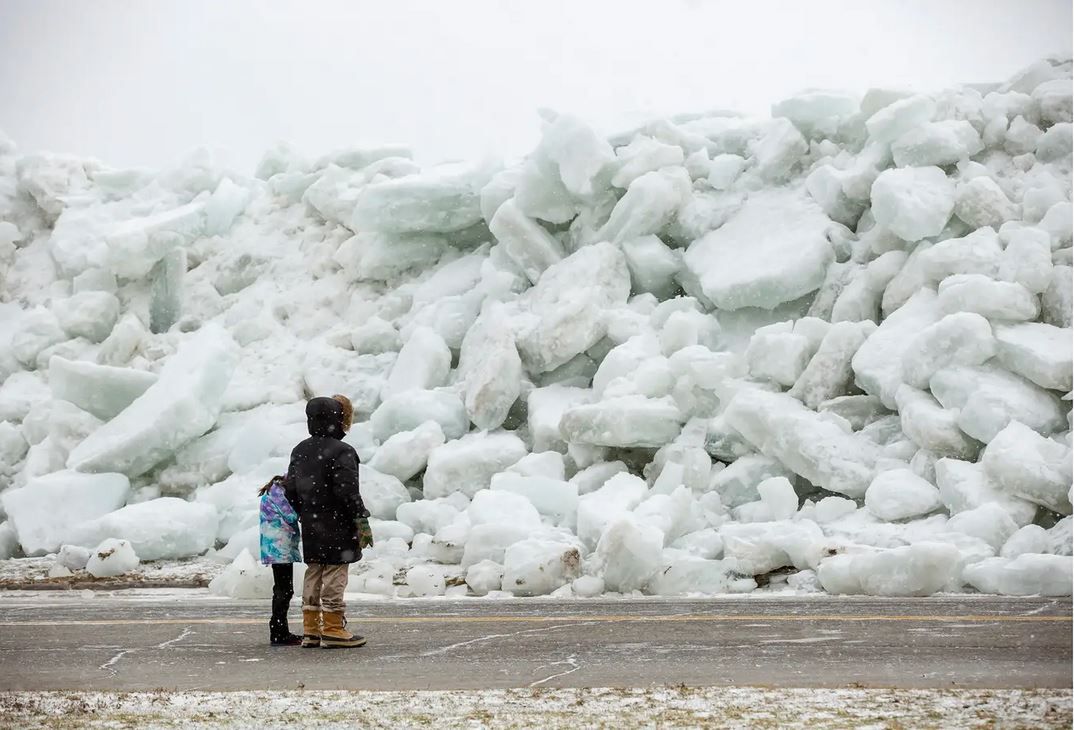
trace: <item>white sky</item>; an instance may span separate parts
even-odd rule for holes
[[[535,110],[543,106],[578,114],[606,132],[662,114],[724,107],[766,114],[771,103],[803,87],[834,87],[863,91],[872,85],[937,89],[955,82],[1000,80],[1047,53],[1071,51],[1071,0],[739,0],[327,0],[315,1],[191,0],[66,2],[62,0],[0,0],[0,127],[25,151],[47,150],[97,157],[114,165],[162,166],[201,144],[222,152],[221,161],[249,173],[265,148],[282,138],[311,156],[349,145],[404,141],[414,146],[421,161],[523,154],[534,145],[540,128]]]

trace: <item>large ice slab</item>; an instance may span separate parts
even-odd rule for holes
[[[604,335],[607,327],[602,310],[626,302],[630,292],[630,276],[622,251],[606,242],[585,247],[546,270],[535,287],[527,292],[522,300],[536,319],[519,337],[518,346],[526,367],[534,372],[545,372],[560,366],[591,347]]]
[[[629,395],[615,398],[609,398],[596,403],[576,405],[564,411],[560,424],[560,433],[566,442],[617,447],[658,447],[674,439],[678,434],[685,419],[678,407],[669,399],[658,399],[637,395]]]
[[[458,377],[464,389],[464,404],[470,420],[480,429],[487,430],[498,428],[503,423],[521,391],[522,366],[508,314],[497,304],[490,302],[463,339],[458,366]]]
[[[71,530],[80,523],[109,513],[122,507],[128,496],[130,485],[126,476],[114,473],[86,474],[69,471],[59,471],[30,481],[25,487],[4,491],[0,497],[0,502],[18,536],[19,542],[27,556],[56,551],[68,538]]]
[[[83,472],[119,472],[133,477],[142,474],[170,456],[182,446],[208,431],[215,423],[220,411],[222,399],[238,357],[234,341],[219,325],[209,325],[181,345],[179,351],[166,362],[157,381],[120,414],[93,433],[73,450],[68,458],[68,467]]]
[[[49,361],[49,385],[55,398],[68,401],[104,420],[113,418],[130,405],[158,380],[157,374],[145,371],[100,365],[84,361],[73,361],[54,355]]]
[[[166,497],[129,505],[108,514],[81,523],[71,530],[67,542],[90,548],[108,538],[126,539],[130,542],[141,560],[177,559],[202,554],[215,545],[219,518],[215,507],[211,504]]]
[[[1072,482],[1071,449],[1066,445],[1044,437],[1020,423],[1013,421],[994,437],[985,449],[981,460],[989,476],[1006,492],[1030,501],[1062,514],[1071,514],[1072,508],[1069,498]]]
[[[354,231],[370,230],[397,233],[423,232],[448,233],[465,229],[481,220],[480,190],[490,180],[494,170],[487,167],[456,164],[432,169],[416,174],[370,184],[362,189],[356,200],[350,223]]]
[[[428,499],[446,496],[458,491],[471,498],[479,491],[489,487],[493,475],[505,470],[528,453],[521,439],[510,433],[497,432],[493,433],[473,433],[434,449],[429,458],[423,481],[425,494]]]
[[[792,189],[763,190],[751,194],[742,207],[727,223],[691,244],[684,257],[685,265],[699,281],[705,296],[722,309],[737,309],[748,307],[771,309],[785,302],[791,301],[819,288],[835,255],[827,234],[833,224],[818,206],[802,194]]]

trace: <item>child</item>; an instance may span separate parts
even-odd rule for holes
[[[272,615],[270,621],[270,644],[277,646],[293,646],[301,644],[302,638],[289,632],[287,616],[289,604],[293,595],[293,563],[301,561],[299,550],[299,517],[285,496],[285,477],[276,476],[260,489],[260,550],[262,563],[271,565],[274,579],[272,606]]]

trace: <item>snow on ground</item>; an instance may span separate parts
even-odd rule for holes
[[[506,166],[488,160],[420,169],[404,146],[358,147],[311,158],[283,144],[268,151],[252,176],[222,169],[203,151],[164,171],[115,169],[95,160],[26,153],[0,138],[0,558],[43,558],[56,581],[148,576],[156,563],[197,557],[217,565],[209,591],[236,597],[267,596],[269,572],[257,564],[257,487],[285,469],[289,451],[305,434],[303,403],[310,394],[346,394],[359,418],[347,439],[358,450],[376,544],[352,570],[351,591],[384,596],[682,594],[743,593],[781,584],[794,591],[897,596],[963,591],[1071,595],[1072,61],[1052,57],[1001,82],[935,90],[806,91],[772,105],[772,119],[718,113],[677,116],[606,137],[570,115],[543,114],[543,137],[531,156]]]
[[[141,727],[263,728],[436,727],[500,728],[681,727],[732,728],[750,727],[869,728],[928,727],[963,728],[1010,727],[1069,728],[1072,717],[1070,690],[791,689],[735,688],[689,688],[682,686],[646,689],[605,688],[387,692],[237,692],[121,693],[66,692],[0,693],[0,711],[11,728],[69,727],[72,722],[88,728]]]

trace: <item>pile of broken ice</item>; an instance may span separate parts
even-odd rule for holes
[[[353,570],[352,590],[391,595],[491,594],[589,596],[608,592],[668,595],[750,591],[764,584],[844,594],[921,595],[942,591],[1059,595],[1071,594],[1071,62],[1041,60],[1002,84],[969,85],[925,95],[877,88],[863,95],[811,90],[774,105],[771,120],[716,113],[680,116],[605,139],[575,117],[547,113],[539,146],[520,164],[447,165],[421,170],[404,146],[345,150],[310,161],[283,145],[267,153],[252,179],[219,169],[203,154],[161,174],[0,148],[0,557],[57,553],[58,566],[110,575],[145,561],[211,554],[232,563],[213,588],[234,595],[257,595],[257,487],[285,468],[289,451],[305,435],[304,398],[343,392],[354,401],[359,421],[347,438],[362,456],[361,479],[377,543]]]

